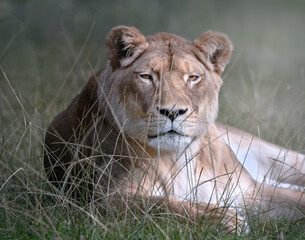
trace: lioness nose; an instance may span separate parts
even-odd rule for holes
[[[160,114],[165,116],[169,118],[173,123],[174,121],[178,116],[183,115],[188,111],[188,108],[184,109],[164,109],[166,108],[161,109],[157,107],[157,109],[160,113]]]

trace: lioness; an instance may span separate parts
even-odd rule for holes
[[[82,188],[90,189],[89,198],[98,205],[105,207],[117,207],[123,204],[143,207],[149,200],[157,206],[161,205],[180,215],[194,219],[203,215],[213,221],[222,221],[230,228],[235,228],[247,215],[245,209],[250,208],[252,214],[260,214],[264,212],[275,218],[280,216],[295,217],[303,217],[301,210],[305,210],[305,197],[302,192],[255,181],[240,162],[261,163],[260,175],[265,176],[274,182],[287,179],[286,183],[302,186],[305,182],[304,171],[304,156],[265,142],[239,130],[215,123],[218,110],[218,95],[222,82],[221,75],[231,55],[232,45],[226,35],[208,31],[192,42],[173,34],[161,33],[145,37],[135,27],[119,26],[112,29],[105,38],[110,60],[106,67],[92,77],[68,108],[55,117],[46,133],[44,163],[49,180],[66,193],[73,192],[77,197],[81,196]],[[277,164],[278,155],[282,152],[285,158],[281,160],[285,164]],[[272,167],[272,174],[268,173]]]

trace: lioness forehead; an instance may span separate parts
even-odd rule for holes
[[[143,56],[139,59],[138,72],[150,70],[156,73],[162,73],[170,71],[174,71],[182,73],[194,73],[203,74],[205,70],[205,66],[197,59],[192,55],[186,52],[182,52],[170,54],[167,52],[163,52],[158,49],[157,50],[148,52],[143,54]]]
[[[146,37],[147,41],[150,45],[156,44],[159,46],[163,45],[165,46],[169,44],[169,42],[172,46],[185,45],[190,45],[191,43],[187,40],[184,38],[174,34],[170,33],[157,33],[153,35],[151,35]]]
[[[147,38],[147,42],[149,43],[149,46],[145,53],[141,56],[141,60],[139,62],[140,66],[138,67],[142,70],[151,70],[158,73],[166,71],[177,71],[185,73],[188,72],[196,72],[200,73],[204,70],[204,65],[194,56],[193,52],[194,50],[192,44],[185,39],[176,35],[167,33],[158,33]]]
[[[179,36],[173,34],[167,33],[159,33],[154,35],[147,37],[147,41],[149,45],[148,51],[152,51],[156,50],[166,54],[169,56],[176,55],[182,55],[187,53],[192,54],[194,46],[190,42],[183,38]]]

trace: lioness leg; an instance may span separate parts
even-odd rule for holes
[[[265,184],[262,184],[257,187],[256,196],[253,196],[254,200],[253,202],[254,206],[249,207],[257,212],[254,214],[263,214],[267,213],[271,217],[275,219],[281,217],[292,219],[297,219],[305,217],[305,212],[303,211],[305,208],[305,195],[303,192],[290,189],[273,186]]]
[[[241,228],[244,219],[234,210],[227,207],[222,207],[216,204],[206,203],[196,203],[178,200],[165,197],[156,197],[136,195],[123,195],[115,194],[106,200],[106,203],[110,211],[116,210],[118,215],[125,212],[132,213],[148,214],[148,215],[165,212],[169,212],[182,221],[191,221],[198,222],[203,221],[207,224],[216,225],[227,231],[232,231],[236,230],[241,233]],[[96,206],[99,207],[98,203],[102,202],[96,199]],[[101,201],[105,203],[105,198],[102,196]]]
[[[265,141],[241,130],[233,127],[217,123],[217,127],[220,135],[226,142],[236,155],[237,159],[241,162],[254,179],[260,182],[267,181],[279,183],[285,183],[300,186],[304,186],[305,182],[305,155],[276,145]]]

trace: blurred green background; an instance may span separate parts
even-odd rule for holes
[[[9,127],[15,128],[14,119],[24,119],[24,110],[28,111],[31,120],[40,119],[38,124],[43,130],[54,115],[65,108],[87,80],[90,75],[104,66],[107,60],[107,55],[103,38],[112,27],[120,24],[137,26],[144,34],[151,34],[162,31],[171,32],[192,40],[207,30],[221,31],[228,35],[234,44],[234,51],[231,61],[224,74],[224,85],[221,92],[219,121],[232,124],[258,135],[258,129],[264,138],[285,145],[293,135],[304,128],[305,110],[305,81],[304,77],[305,57],[305,0],[273,0],[257,1],[235,0],[230,1],[214,0],[189,1],[171,0],[157,0],[145,1],[137,0],[125,1],[113,0],[109,1],[53,0],[0,0],[0,65],[7,77],[0,73],[0,132],[8,131]],[[304,134],[296,139],[299,144]],[[22,107],[15,96],[19,96]],[[13,94],[12,88],[17,92]],[[9,86],[7,78],[12,86]]]

